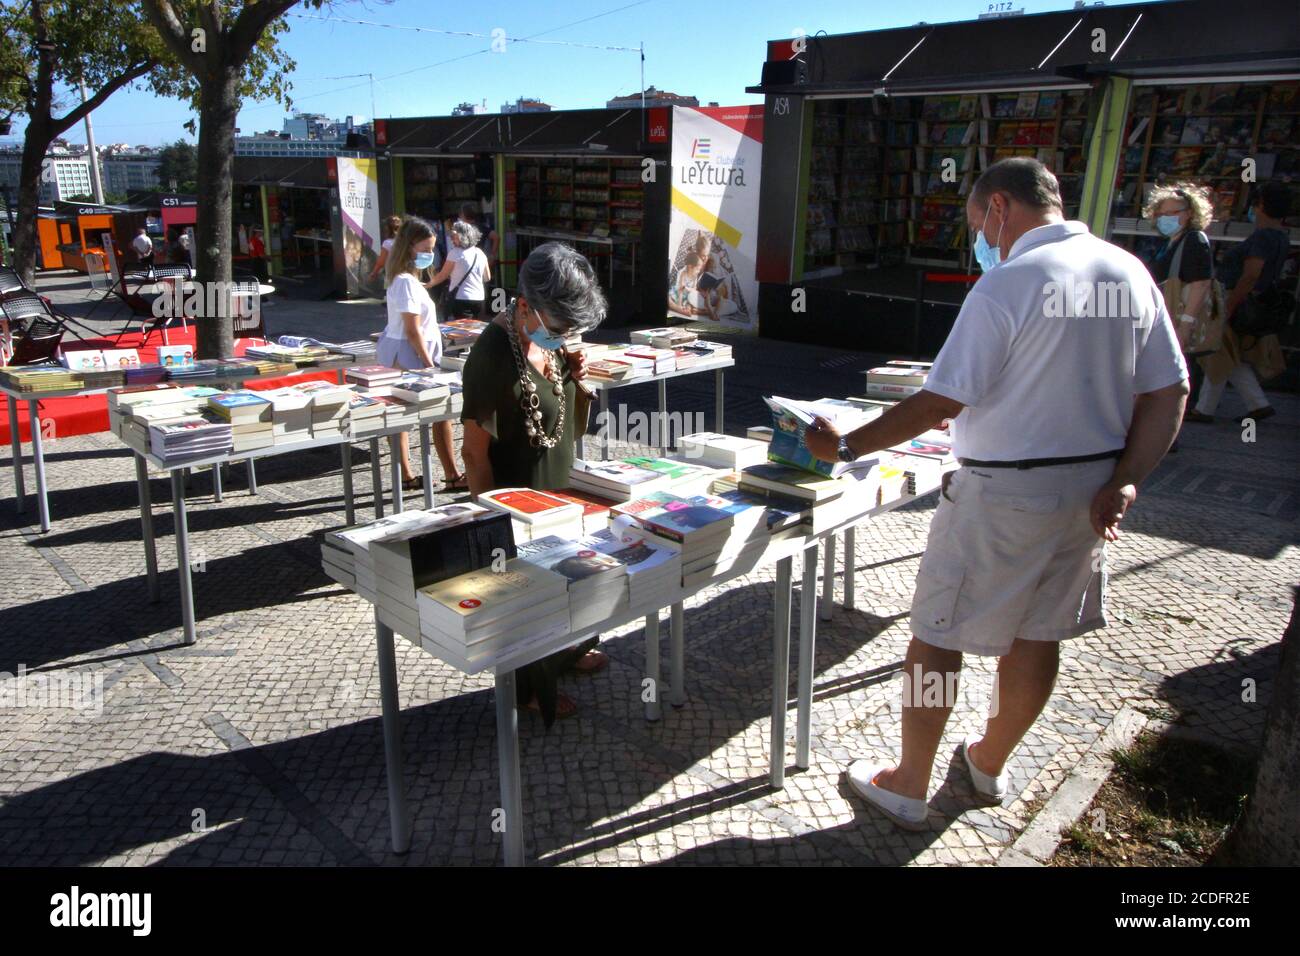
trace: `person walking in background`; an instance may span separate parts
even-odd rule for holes
[[[431,285],[436,286],[447,283],[444,300],[447,311],[455,318],[477,318],[483,314],[487,286],[492,275],[487,256],[479,246],[480,232],[472,224],[458,220],[450,225],[451,240],[446,260],[432,280]]]
[[[404,370],[417,370],[435,367],[441,357],[441,337],[434,304],[417,273],[432,266],[434,233],[429,223],[416,217],[408,217],[402,224],[396,236],[386,265],[387,288],[386,299],[388,322],[377,347],[377,361],[382,365]],[[464,477],[456,471],[450,421],[432,423],[434,443],[444,474],[449,477],[446,488],[464,487]],[[419,490],[430,476],[414,476],[411,466],[408,434],[402,431],[393,445],[393,454],[399,454],[403,490]]]
[[[131,247],[141,268],[147,270],[151,270],[154,264],[154,247],[145,227],[140,227],[131,243]]]
[[[461,221],[471,224],[480,232],[478,246],[486,254],[490,270],[494,276],[498,273],[499,235],[486,221],[485,217],[477,204],[473,203],[464,203],[461,208],[460,217]]]
[[[472,495],[478,496],[497,488],[518,487],[552,491],[567,487],[574,460],[575,436],[586,432],[587,395],[579,382],[586,375],[581,363],[573,361],[562,348],[566,334],[594,329],[607,315],[607,302],[589,261],[569,246],[550,241],[535,248],[519,269],[519,295],[506,311],[489,322],[471,350],[463,371],[463,451]],[[548,728],[557,717],[571,716],[577,704],[557,690],[558,675],[571,667],[587,674],[607,665],[606,655],[593,650],[598,640],[592,639],[518,670],[518,705],[538,710]]]
[[[945,476],[918,575],[910,616],[912,636],[904,664],[901,761],[857,760],[846,769],[850,785],[861,797],[905,829],[925,829],[930,778],[965,653],[998,657],[996,697],[982,732],[968,736],[961,746],[962,761],[979,802],[1000,804],[1010,792],[1006,763],[1051,697],[1059,665],[1060,642],[1104,626],[1104,543],[1119,539],[1118,527],[1177,433],[1188,388],[1184,363],[1163,298],[1140,260],[1091,234],[1083,222],[1064,220],[1057,178],[1035,158],[1011,158],[994,163],[976,181],[966,204],[966,219],[983,275],[970,291],[922,390],[846,436],[820,418],[807,431],[807,447],[821,459],[847,461],[899,444],[949,418],[960,469]],[[1127,296],[1098,296],[1101,289],[1126,289]],[[944,688],[937,702],[929,687]]]
[[[384,220],[384,227],[385,237],[381,244],[381,249],[376,261],[368,276],[368,280],[371,284],[380,276],[385,274],[385,270],[388,258],[396,236],[402,225],[402,218],[393,214]]]
[[[1251,235],[1225,252],[1220,272],[1227,295],[1226,308],[1230,324],[1224,332],[1222,345],[1216,353],[1200,361],[1205,374],[1194,409],[1187,411],[1186,420],[1211,424],[1227,383],[1231,383],[1247,407],[1244,417],[1258,421],[1275,415],[1252,367],[1253,350],[1243,347],[1241,331],[1234,324],[1239,318],[1238,313],[1253,295],[1264,298],[1264,304],[1249,303],[1253,308],[1267,307],[1268,297],[1278,293],[1277,283],[1289,250],[1290,238],[1283,221],[1290,212],[1291,195],[1286,183],[1271,181],[1255,192],[1251,199],[1247,215],[1257,228]],[[1251,345],[1263,336],[1251,336]]]

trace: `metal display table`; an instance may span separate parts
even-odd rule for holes
[[[670,606],[671,704],[685,705],[683,601],[690,596],[753,572],[756,567],[776,564],[769,780],[772,788],[783,789],[785,776],[785,733],[788,698],[794,556],[803,554],[798,651],[795,766],[806,770],[810,765],[817,602],[816,580],[820,547],[825,543],[826,568],[820,617],[829,619],[833,594],[834,536],[845,534],[845,605],[851,608],[854,583],[854,528],[863,522],[937,490],[938,484],[855,516],[830,529],[814,535],[788,537],[771,542],[758,560],[690,589],[681,589]],[[506,814],[503,835],[504,863],[516,867],[524,864],[524,824],[515,673],[521,667],[596,634],[609,631],[645,617],[645,677],[659,687],[659,638],[660,608],[631,609],[596,626],[521,651],[518,657],[504,657],[495,668],[495,698],[501,806]],[[412,833],[405,791],[394,631],[380,620],[376,610],[376,635],[392,848],[401,855],[409,850]],[[662,714],[657,699],[646,705],[646,720],[657,720]]]
[[[165,463],[154,455],[135,451],[135,463],[147,581],[151,602],[161,601],[161,588],[158,573],[152,503],[149,485],[149,465],[164,471],[170,476],[181,606],[185,645],[193,645],[196,639],[191,560],[185,502],[185,475],[191,468],[214,466],[214,497],[220,501],[220,466],[235,461],[245,461],[249,467],[250,494],[256,494],[256,481],[252,463],[257,459],[334,446],[340,446],[344,490],[345,524],[355,524],[351,446],[358,441],[370,441],[375,518],[383,518],[383,504],[379,441],[410,430],[410,425],[357,438],[339,435],[268,446],[243,452],[220,455],[172,464]],[[432,475],[431,426],[434,422],[455,419],[459,412],[428,419],[419,424],[424,480],[424,505],[429,508],[434,506]],[[401,513],[403,505],[399,456],[391,455],[392,513]]]
[[[658,387],[658,435],[660,439],[659,450],[667,451],[668,420],[667,401],[667,379],[713,371],[715,380],[714,431],[724,434],[724,370],[736,366],[733,358],[701,362],[686,369],[679,369],[661,373],[614,380],[595,379],[589,376],[583,382],[598,392],[599,413],[606,426],[600,430],[600,446],[601,460],[609,460],[609,392],[616,389],[655,382]]]
[[[50,514],[48,501],[44,454],[44,421],[40,414],[39,403],[43,400],[55,398],[87,397],[107,394],[112,389],[104,388],[54,390],[40,393],[17,392],[0,383],[0,392],[7,397],[13,472],[14,476],[16,510],[20,515],[26,511],[26,492],[17,403],[21,401],[28,404],[32,451],[36,485],[36,495],[41,534],[50,531]],[[287,378],[323,371],[336,371],[340,385],[343,380],[343,370],[357,364],[353,359],[330,359],[308,366],[303,366],[291,372],[283,372],[239,379],[240,384],[277,378]],[[179,387],[208,386],[233,381],[230,377],[205,376],[186,380]]]

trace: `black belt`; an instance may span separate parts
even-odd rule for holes
[[[1123,448],[1109,451],[1080,456],[1020,460],[1016,461],[989,461],[961,458],[957,460],[963,467],[970,466],[993,468],[1011,468],[1022,470],[1048,466],[1082,463],[1108,459],[1117,459],[1123,455]]]

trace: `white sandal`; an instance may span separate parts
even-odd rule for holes
[[[973,762],[970,753],[970,748],[982,740],[980,734],[971,734],[963,740],[962,755],[977,797],[983,802],[993,805],[1001,805],[1005,799],[1008,788],[1009,776],[1005,769],[995,777],[987,774],[977,768]]]
[[[889,767],[866,760],[857,760],[850,765],[847,772],[850,785],[856,793],[886,816],[899,827],[914,832],[927,830],[928,806],[924,799],[911,798],[886,790],[875,783],[876,777]]]

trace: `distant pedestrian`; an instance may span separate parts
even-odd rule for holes
[[[140,227],[131,243],[131,247],[137,258],[139,265],[146,270],[152,270],[154,263],[154,247],[145,227]]]

